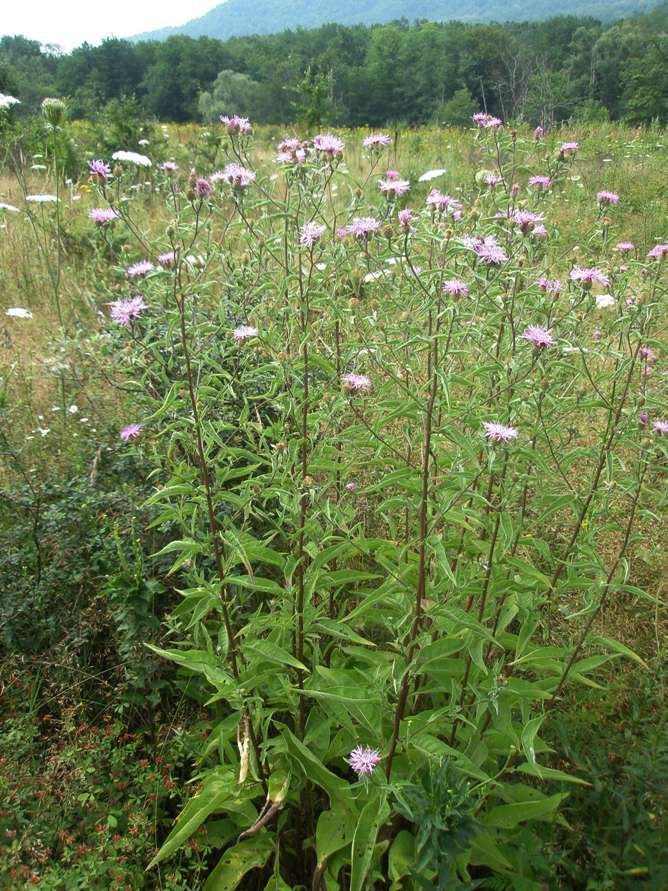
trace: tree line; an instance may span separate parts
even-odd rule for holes
[[[244,113],[260,123],[286,124],[297,120],[343,126],[416,125],[427,123],[456,124],[466,122],[472,112],[482,108],[504,119],[550,124],[568,120],[623,120],[635,125],[668,121],[668,3],[651,12],[606,25],[591,18],[564,16],[544,21],[485,25],[402,21],[369,27],[328,25],[312,30],[286,31],[275,35],[234,38],[226,41],[175,36],[161,43],[107,39],[98,46],[84,44],[67,54],[20,36],[0,38],[0,91],[20,97],[24,114],[47,96],[68,97],[71,117],[95,118],[105,103],[132,96],[143,113],[163,121],[182,122],[213,119],[220,113]]]

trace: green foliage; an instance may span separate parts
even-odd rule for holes
[[[198,108],[204,120],[208,122],[217,122],[221,115],[232,115],[237,114],[256,119],[258,112],[261,112],[262,92],[261,86],[247,75],[225,69],[219,73],[213,85],[211,92],[205,92],[199,95]]]

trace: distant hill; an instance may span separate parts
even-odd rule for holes
[[[473,0],[464,3],[459,0],[226,0],[201,17],[187,22],[181,26],[165,28],[136,35],[133,40],[163,40],[175,35],[185,35],[195,38],[205,36],[221,39],[253,34],[269,34],[296,28],[310,29],[332,22],[346,25],[382,23],[399,19],[443,21],[456,20],[470,22],[541,20],[557,15],[591,16],[604,22],[649,11],[663,0],[563,0],[558,4],[550,0]]]

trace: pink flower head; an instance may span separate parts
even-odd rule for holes
[[[278,148],[278,160],[283,163],[290,164],[304,164],[307,158],[307,143],[301,141],[297,138],[287,138],[279,143]]]
[[[546,278],[539,278],[535,284],[546,293],[556,296],[560,293],[562,286],[561,282],[558,280],[550,280]]]
[[[640,357],[646,360],[647,363],[650,364],[654,363],[657,359],[657,355],[655,351],[650,347],[645,346],[640,348],[639,353]]]
[[[544,129],[543,127],[539,125],[534,130],[534,137],[538,142],[544,135]]]
[[[396,180],[400,178],[400,172],[392,169],[386,172],[386,179],[391,181]]]
[[[540,349],[553,345],[557,342],[552,338],[550,330],[540,326],[530,324],[521,336],[524,339],[533,344],[535,348]]]
[[[367,218],[354,218],[351,223],[346,226],[346,233],[360,239],[367,239],[373,234],[379,230],[380,224],[375,218],[369,217]]]
[[[426,202],[427,206],[437,209],[438,211],[453,214],[457,211],[461,210],[462,204],[457,200],[446,194],[442,193],[437,189],[433,188],[427,197]]]
[[[572,155],[577,151],[579,147],[579,143],[574,141],[569,142],[565,142],[560,146],[559,153],[563,156]]]
[[[575,267],[570,273],[571,280],[580,284],[584,287],[590,287],[594,282],[606,287],[609,283],[609,278],[600,270],[596,268],[585,268]]]
[[[205,198],[213,191],[211,184],[204,178],[197,178],[195,184],[195,190],[197,194],[201,198]]]
[[[485,422],[483,425],[485,429],[485,435],[490,441],[499,442],[509,442],[518,437],[518,432],[516,428],[495,422]]]
[[[410,182],[407,180],[385,178],[387,179],[381,179],[378,184],[381,192],[389,198],[396,198],[405,194],[410,189]]]
[[[638,416],[638,418],[639,422],[644,425],[648,422],[649,418],[648,414],[644,413],[643,413]]]
[[[546,189],[550,187],[552,183],[552,181],[550,177],[546,175],[535,175],[528,178],[529,185],[534,186],[538,188]]]
[[[132,320],[139,317],[142,311],[147,308],[143,295],[138,295],[131,298],[121,299],[111,302],[110,307],[110,315],[111,319],[123,326],[129,325]]]
[[[237,133],[242,135],[246,135],[252,133],[252,126],[248,118],[236,115],[230,116],[222,116],[218,117],[220,121],[230,133]]]
[[[353,481],[346,483],[346,487],[345,485],[346,490],[351,492],[357,490],[359,486],[357,482]]]
[[[472,116],[472,120],[481,127],[487,129],[497,129],[503,126],[503,122],[500,119],[489,114],[479,112]]]
[[[211,180],[222,180],[237,189],[243,190],[249,186],[256,178],[255,172],[251,171],[237,163],[230,163],[224,168],[222,172],[219,171],[212,175]]]
[[[458,279],[450,279],[443,282],[443,291],[453,296],[459,297],[468,295],[469,289],[466,283]]]
[[[668,253],[668,243],[664,243],[662,244],[658,244],[648,252],[647,257],[650,259],[656,259],[660,260],[664,258]]]
[[[486,265],[501,265],[507,261],[508,257],[500,246],[496,243],[495,239],[489,237],[484,239],[480,245],[474,249],[481,262]]]
[[[130,277],[137,277],[144,276],[155,269],[154,264],[147,260],[143,260],[131,265],[127,270],[127,275]]]
[[[99,182],[106,182],[106,181],[111,173],[110,167],[102,160],[91,160],[89,163],[89,174],[91,178]]]
[[[163,172],[169,175],[175,173],[178,168],[176,163],[172,161],[165,161],[160,168]]]
[[[534,238],[546,238],[548,234],[546,227],[542,224],[538,224],[532,227],[530,234]]]
[[[120,213],[116,210],[112,208],[92,208],[89,213],[89,218],[97,224],[102,225],[113,222],[121,217]]]
[[[660,435],[668,435],[668,420],[663,420],[659,419],[653,422],[653,431]]]
[[[526,234],[530,228],[534,228],[539,223],[543,220],[543,215],[524,210],[516,210],[512,216],[513,222],[520,228],[522,232]]]
[[[398,212],[398,219],[401,226],[405,228],[409,228],[413,222],[415,222],[418,218],[409,207]]]
[[[124,441],[135,441],[137,440],[142,429],[142,425],[134,423],[123,428],[120,432],[120,438]]]
[[[599,191],[597,194],[597,202],[603,206],[615,205],[618,204],[620,199],[618,194],[610,191]]]
[[[351,391],[355,391],[368,392],[371,388],[371,380],[366,376],[361,374],[349,373],[343,376],[344,389]]]
[[[382,149],[390,144],[390,137],[385,134],[373,134],[364,138],[363,143],[364,147],[372,149]]]
[[[629,253],[635,249],[635,244],[631,242],[621,242],[616,244],[615,249],[622,253]]]
[[[331,134],[319,134],[314,137],[313,141],[313,145],[316,151],[325,155],[331,158],[338,157],[342,157],[344,148],[344,142],[337,137]]]
[[[235,339],[240,342],[258,336],[258,330],[256,327],[248,325],[241,325],[234,329],[232,333]]]
[[[503,182],[503,177],[499,175],[492,173],[487,173],[484,177],[485,184],[493,188]]]
[[[161,266],[165,268],[172,267],[175,263],[176,259],[176,255],[174,251],[171,251],[160,254],[158,257],[158,261]]]
[[[371,774],[380,762],[381,758],[380,754],[377,750],[367,747],[357,746],[351,751],[348,762],[352,768],[359,776]]]
[[[303,246],[312,247],[322,236],[326,230],[326,226],[313,221],[308,222],[302,227],[300,235],[300,242]]]

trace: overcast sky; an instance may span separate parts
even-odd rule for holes
[[[171,25],[180,25],[193,18],[199,17],[217,5],[222,0],[180,0],[115,0],[111,3],[92,3],[88,0],[0,0],[0,35],[22,35],[46,43],[57,44],[69,50],[85,41],[97,43],[107,36],[122,37]]]

